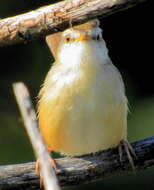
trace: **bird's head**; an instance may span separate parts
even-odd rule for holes
[[[58,63],[69,63],[73,65],[77,65],[80,61],[81,60],[86,62],[96,56],[102,60],[103,56],[105,60],[107,56],[107,52],[108,52],[106,47],[105,42],[102,37],[102,30],[99,26],[99,20],[95,19],[81,25],[75,26],[68,29],[63,32],[61,36],[61,41],[57,52],[56,59],[57,61],[58,59]]]
[[[86,23],[66,29],[64,32],[54,34],[47,36],[46,40],[54,56],[56,61],[55,64],[63,62],[64,63],[69,62],[71,63],[77,61],[79,62],[79,58],[82,59],[88,57],[90,60],[90,56],[95,56],[102,57],[103,55],[104,59],[106,59],[108,55],[108,50],[107,50],[105,42],[102,36],[102,30],[99,26],[99,22],[98,18],[93,20],[89,21]]]
[[[66,30],[63,32],[61,40],[61,44],[67,44],[80,42],[91,41],[91,40],[96,41],[98,42],[102,40],[102,28],[101,30],[99,26],[99,22],[96,18],[95,20],[90,21],[81,25],[76,26]]]

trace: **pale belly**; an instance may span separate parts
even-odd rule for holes
[[[72,84],[72,87],[67,87],[59,91],[58,95],[53,98],[49,98],[48,100],[44,100],[40,103],[39,120],[39,124],[41,132],[48,146],[52,148],[53,150],[62,152],[63,153],[71,155],[80,155],[98,151],[117,146],[122,139],[126,139],[127,133],[127,101],[123,91],[121,91],[121,84],[117,85],[118,81],[114,80],[106,83],[91,83],[94,85],[92,86],[85,85],[82,90],[83,82],[81,85],[81,90],[78,85],[79,90],[76,91],[78,84]],[[102,82],[104,79],[102,77]],[[110,85],[110,88],[107,86]]]
[[[122,139],[126,139],[127,128],[126,125],[126,116],[123,112],[119,105],[119,107],[111,108],[111,110],[106,110],[107,113],[105,113],[100,109],[91,109],[83,103],[81,106],[77,107],[80,111],[68,114],[68,118],[67,124],[64,128],[65,133],[60,135],[62,142],[62,144],[56,148],[63,152],[68,154],[77,155],[87,154],[88,153],[106,149],[117,146],[120,142]],[[63,133],[63,131],[59,132]],[[84,106],[86,107],[81,107]]]

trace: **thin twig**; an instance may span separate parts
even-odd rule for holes
[[[21,42],[27,42],[35,39],[41,36],[58,32],[62,31],[70,26],[70,20],[73,25],[80,24],[96,17],[101,16],[102,18],[112,14],[119,11],[127,9],[141,3],[145,1],[151,1],[149,0],[67,0],[51,5],[20,15],[0,20],[0,46],[10,45]]]
[[[55,173],[52,167],[51,168],[51,164],[49,161],[50,157],[47,151],[47,149],[39,132],[36,117],[35,112],[32,104],[30,98],[28,91],[26,87],[22,82],[13,84],[13,87],[17,102],[19,106],[20,110],[24,123],[26,129],[31,141],[35,153],[37,158],[39,159],[40,163],[41,177],[42,175],[43,180],[46,190],[57,190],[61,189],[59,187]]]

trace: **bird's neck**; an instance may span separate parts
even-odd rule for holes
[[[66,69],[66,67],[70,68],[74,68],[82,66],[83,64],[94,65],[102,65],[107,63],[109,59],[108,55],[108,51],[106,47],[105,42],[99,43],[98,41],[98,43],[94,41],[85,41],[81,42],[66,44],[62,45],[59,51],[59,53],[57,57],[59,63],[64,65]]]

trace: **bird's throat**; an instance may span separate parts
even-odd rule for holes
[[[82,64],[84,64],[88,63],[89,65],[92,64],[105,64],[108,59],[109,59],[108,55],[108,51],[105,44],[101,43],[97,43],[94,41],[86,41],[84,42],[78,42],[67,44],[63,44],[60,50],[58,57],[59,60],[58,60],[60,64],[64,64],[66,68],[67,67],[78,67]]]

